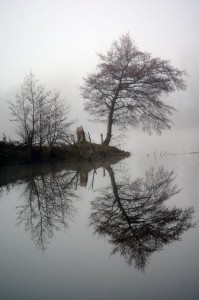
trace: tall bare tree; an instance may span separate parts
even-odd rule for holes
[[[173,114],[174,108],[164,103],[161,97],[177,90],[183,90],[186,86],[183,78],[186,73],[171,66],[169,61],[163,60],[159,58],[152,58],[151,54],[144,52],[140,52],[128,34],[122,36],[119,40],[113,43],[109,51],[105,54],[99,54],[99,62],[96,72],[90,74],[84,80],[84,84],[81,88],[81,92],[85,103],[85,110],[96,116],[96,120],[107,123],[107,133],[103,144],[109,144],[112,136],[112,125],[118,125],[122,128],[128,126],[140,126],[149,133],[153,130],[160,134],[163,129],[170,128],[171,124],[170,116]]]
[[[39,145],[41,150],[43,145],[49,144],[51,147],[56,144],[67,139],[69,128],[73,121],[69,120],[69,114],[70,106],[60,97],[60,93],[58,92],[47,91],[43,85],[39,84],[39,81],[35,77],[35,76],[32,72],[25,77],[25,78],[20,91],[16,96],[16,101],[8,103],[11,111],[12,118],[17,124],[17,132],[22,139],[23,142],[29,145],[32,150],[33,145]]]
[[[38,82],[33,73],[26,76],[22,85],[20,91],[16,96],[16,102],[10,102],[9,107],[11,111],[12,120],[17,122],[17,128],[16,130],[19,135],[24,143],[26,143],[31,147],[35,143],[36,137],[36,130],[38,129],[40,112],[45,100],[48,96],[48,94],[41,85],[38,84]]]

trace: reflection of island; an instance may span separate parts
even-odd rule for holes
[[[175,178],[172,172],[167,172],[161,166],[156,173],[153,168],[146,172],[145,178],[139,178],[133,181],[128,178],[124,182],[116,183],[112,167],[106,167],[111,180],[111,186],[102,190],[102,194],[92,202],[91,224],[95,226],[95,231],[101,235],[106,235],[113,246],[112,254],[120,253],[130,265],[134,262],[137,269],[144,270],[151,254],[156,251],[161,250],[163,246],[179,239],[185,231],[194,226],[192,222],[193,208],[181,209],[174,207],[167,207],[164,202],[179,192],[174,182]]]
[[[21,186],[23,191],[21,197],[21,203],[17,208],[17,220],[18,224],[25,224],[26,231],[31,233],[31,236],[37,247],[43,251],[46,249],[47,245],[56,232],[62,228],[66,228],[73,217],[76,210],[75,207],[77,198],[76,191],[78,185],[83,186],[87,185],[89,172],[93,172],[92,184],[94,181],[94,175],[97,169],[118,161],[120,159],[116,158],[108,161],[92,162],[94,163],[82,162],[81,164],[77,162],[63,162],[50,164],[18,166],[1,168],[0,173],[0,197],[2,192],[6,187],[7,191],[16,186]]]

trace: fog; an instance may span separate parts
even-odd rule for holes
[[[25,75],[32,71],[43,85],[50,89],[57,89],[72,107],[71,117],[77,119],[76,126],[82,125],[85,131],[89,131],[92,137],[96,142],[100,142],[100,132],[105,132],[104,126],[99,124],[94,126],[88,121],[89,117],[83,109],[83,101],[80,96],[79,87],[82,82],[82,78],[94,70],[98,60],[97,53],[107,51],[113,41],[128,32],[140,50],[149,52],[154,56],[169,60],[173,66],[187,71],[187,91],[170,94],[167,98],[168,102],[178,110],[174,115],[172,119],[174,123],[172,130],[168,132],[163,132],[161,137],[147,135],[139,130],[131,129],[126,133],[132,149],[139,152],[143,148],[142,143],[153,150],[157,148],[161,151],[180,152],[199,151],[198,135],[199,121],[198,91],[199,65],[199,42],[198,38],[199,26],[198,20],[199,8],[199,1],[193,0],[169,0],[165,1],[155,0],[87,0],[83,1],[77,0],[37,0],[33,1],[21,0],[0,0],[0,38],[1,42],[0,55],[0,102],[1,106],[0,115],[0,137],[3,133],[12,138],[17,138],[14,129],[14,125],[10,121],[8,105],[9,99],[13,100],[23,81]]]

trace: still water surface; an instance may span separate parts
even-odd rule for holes
[[[199,176],[199,154],[169,155],[155,152],[150,154],[138,154],[121,161],[114,160],[96,164],[85,163],[81,165],[61,162],[57,164],[2,168],[0,174],[0,299],[4,300],[21,299],[96,299],[169,299],[194,300],[199,299],[199,234],[197,222],[199,218],[198,180]]]

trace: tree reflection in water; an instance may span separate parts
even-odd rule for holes
[[[91,187],[93,186],[96,169],[109,165],[110,161],[107,163],[99,161],[91,163],[87,162],[62,162],[53,164],[17,166],[9,166],[0,170],[0,195],[7,190],[9,192],[13,187],[18,186],[22,188],[23,190],[21,197],[22,204],[17,207],[17,224],[25,224],[26,231],[30,232],[32,239],[35,243],[38,249],[45,251],[50,239],[56,234],[54,233],[62,228],[66,228],[73,217],[76,210],[75,205],[78,198],[76,192],[78,185],[86,188],[88,181],[88,174],[92,171],[93,175],[92,178]],[[114,163],[118,162],[121,158],[113,158],[111,162]]]
[[[175,177],[173,171],[169,172],[165,171],[162,166],[156,171],[152,168],[147,171],[144,178],[138,178],[132,182],[129,178],[122,182],[116,183],[114,173],[110,165],[106,169],[110,177],[111,182],[111,186],[101,190],[101,195],[92,202],[92,211],[90,217],[90,222],[95,228],[95,232],[108,237],[110,242],[113,246],[112,254],[119,253],[123,256],[129,265],[134,262],[136,268],[144,270],[151,254],[156,251],[163,249],[164,245],[169,244],[180,239],[183,233],[190,228],[196,226],[192,222],[194,210],[193,208],[182,209],[174,207],[167,207],[164,202],[181,191],[174,184]]]
[[[74,190],[76,189],[78,172],[70,170],[65,170],[60,172],[51,172],[47,174],[41,174],[36,176],[32,176],[27,182],[23,182],[24,191],[22,197],[24,204],[17,207],[18,213],[18,224],[25,223],[25,229],[31,232],[31,236],[37,247],[43,251],[45,250],[49,241],[54,235],[54,233],[62,228],[66,228],[69,222],[73,216],[75,211],[74,201],[77,197]]]

